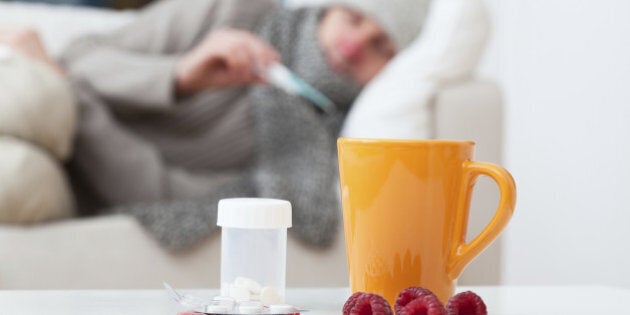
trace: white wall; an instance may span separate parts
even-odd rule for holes
[[[630,286],[630,173],[630,0],[487,0],[494,16],[495,36],[482,69],[485,74],[498,79],[504,87],[507,109],[505,164],[515,177],[518,188],[517,212],[504,238],[504,260],[503,282],[510,284],[601,284]]]

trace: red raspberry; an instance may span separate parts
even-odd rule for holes
[[[413,300],[404,306],[397,310],[396,314],[399,315],[447,315],[443,305],[435,295],[423,295]]]
[[[360,297],[367,293],[360,292],[356,292],[348,298],[343,307],[343,315],[349,315],[351,310],[354,306],[359,297]]]
[[[420,297],[428,295],[435,296],[432,291],[422,287],[409,287],[400,292],[396,298],[395,307],[396,314],[399,314],[402,308],[412,301]]]
[[[487,315],[487,309],[485,304],[481,298],[476,294],[471,291],[467,291],[458,294],[450,298],[447,303],[446,308],[448,315]]]
[[[393,313],[389,304],[384,298],[376,294],[366,293],[357,292],[349,298],[344,306],[343,311],[343,315],[392,315]]]

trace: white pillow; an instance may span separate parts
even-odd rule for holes
[[[8,136],[0,136],[0,223],[32,223],[71,217],[73,213],[74,203],[71,191],[60,166],[47,154],[35,146],[21,140]]]
[[[431,137],[431,118],[429,104],[445,84],[471,78],[480,60],[488,38],[490,29],[489,16],[482,0],[434,0],[430,7],[427,21],[421,34],[410,47],[403,51],[393,60],[386,67],[374,80],[368,84],[355,103],[349,114],[342,132],[343,137],[416,139]]]
[[[65,159],[71,154],[71,149],[77,116],[77,110],[69,86],[64,78],[45,64],[10,52],[7,46],[0,45],[0,135],[10,135],[33,143],[49,151],[51,155],[59,159]]]

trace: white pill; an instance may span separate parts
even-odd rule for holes
[[[273,305],[269,305],[269,307],[270,313],[277,314],[290,314],[295,313],[296,309],[293,305],[285,304],[271,304]]]
[[[262,312],[263,308],[262,306],[258,305],[240,305],[238,309],[241,314],[257,314]]]
[[[217,296],[212,299],[219,305],[227,308],[229,310],[227,311],[232,311],[234,308],[236,302],[233,298],[226,296]]]
[[[249,300],[251,301],[245,301],[239,302],[239,307],[242,306],[250,306],[263,307],[263,304],[259,301],[253,301]]]
[[[226,306],[218,305],[208,305],[206,308],[205,312],[207,313],[220,314],[226,314],[230,311]]]
[[[283,299],[280,295],[277,291],[277,290],[272,287],[264,287],[261,289],[260,300],[264,305],[281,304],[285,301]]]
[[[244,277],[237,277],[234,282],[234,285],[240,287],[245,288],[249,290],[251,294],[260,294],[261,286],[259,283],[252,279],[251,279]]]
[[[250,300],[250,293],[248,289],[236,286],[230,286],[229,291],[229,296],[237,301],[245,301]]]

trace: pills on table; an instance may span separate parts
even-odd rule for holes
[[[296,311],[296,309],[293,305],[285,304],[271,304],[273,305],[269,305],[269,307],[270,313],[277,314],[288,314],[292,313]]]
[[[257,314],[262,312],[263,308],[263,306],[259,305],[239,305],[239,306],[238,310],[240,314]]]
[[[217,296],[213,299],[216,304],[215,305],[223,306],[224,307],[228,309],[226,310],[230,312],[234,309],[236,301],[233,298],[224,296]]]
[[[230,312],[232,310],[229,310],[226,306],[218,305],[208,305],[206,308],[205,312],[208,313],[216,313],[221,314]]]

